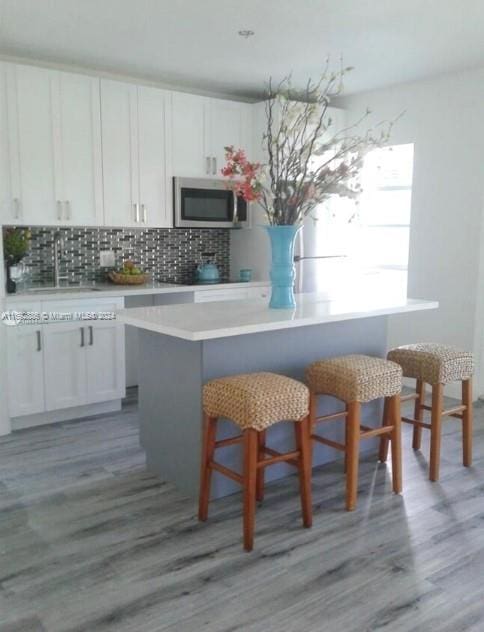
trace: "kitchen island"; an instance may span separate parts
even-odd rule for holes
[[[303,380],[305,366],[315,360],[336,355],[359,353],[383,357],[386,352],[387,316],[437,308],[436,302],[378,293],[369,295],[361,292],[332,298],[324,294],[299,294],[295,310],[270,310],[265,299],[176,305],[127,309],[117,312],[119,321],[138,328],[140,366],[139,381],[140,442],[146,453],[147,467],[165,480],[174,482],[183,493],[195,497],[198,491],[202,420],[202,386],[210,379],[244,372],[273,371]],[[290,424],[278,424],[268,432],[268,445],[281,452],[290,449],[293,440]],[[214,473],[211,497],[222,496],[239,489],[235,482]],[[217,460],[226,465],[240,470],[240,450],[238,446],[229,446],[218,451]],[[334,452],[326,446],[317,445],[314,455],[315,465],[335,459]],[[266,473],[268,481],[293,472],[289,465],[281,464],[268,469]],[[374,424],[380,409],[377,402],[364,407],[363,421]],[[338,409],[342,405],[330,398],[320,398],[320,414]],[[237,434],[237,430],[230,422],[220,424],[219,439]],[[341,424],[336,423],[332,429],[334,439],[341,439]]]

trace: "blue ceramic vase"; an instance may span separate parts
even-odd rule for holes
[[[270,237],[272,254],[270,275],[272,288],[271,296],[269,307],[275,309],[290,309],[295,308],[296,304],[294,293],[295,272],[294,257],[294,247],[297,234],[302,226],[294,225],[276,225],[265,227]]]

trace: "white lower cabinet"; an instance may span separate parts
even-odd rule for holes
[[[14,417],[38,413],[45,410],[44,387],[43,350],[42,333],[43,327],[27,326],[9,327],[7,334],[7,347],[9,407],[9,416]]]
[[[46,410],[49,411],[83,405],[87,402],[86,356],[85,351],[85,328],[80,326],[79,322],[44,325],[44,373]]]
[[[125,337],[124,326],[113,320],[99,321],[80,320],[38,325],[25,325],[9,328],[7,333],[8,363],[9,417],[18,417],[117,400],[125,396],[126,381],[125,368]],[[42,311],[106,311],[122,306],[122,301],[115,305],[111,299],[108,306],[99,301],[94,305],[77,306],[75,301],[52,303],[37,310]]]
[[[124,328],[112,321],[88,326],[86,334],[86,349],[87,403],[94,403],[122,398],[125,394],[125,383],[126,379],[125,364],[125,341]]]

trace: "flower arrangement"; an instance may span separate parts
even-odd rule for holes
[[[9,264],[14,265],[20,262],[29,251],[31,235],[29,229],[15,228],[7,228],[4,233],[4,258]]]
[[[378,126],[362,134],[358,133],[364,120],[371,114],[369,110],[355,123],[341,130],[336,130],[328,110],[333,99],[341,94],[343,87],[343,77],[352,69],[348,67],[330,73],[327,62],[326,67],[319,80],[315,83],[309,80],[302,93],[293,89],[290,75],[286,77],[274,89],[270,81],[266,102],[266,129],[261,143],[268,158],[266,164],[249,161],[244,150],[229,146],[225,148],[227,162],[221,173],[229,179],[230,187],[247,201],[261,203],[270,225],[286,225],[301,224],[315,207],[334,195],[356,198],[361,191],[358,179],[364,156],[370,149],[384,145],[388,140],[393,123]]]

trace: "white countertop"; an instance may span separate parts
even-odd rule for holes
[[[385,315],[405,313],[438,308],[438,302],[416,299],[408,299],[398,295],[392,295],[385,292],[370,294],[348,292],[346,296],[340,295],[333,299],[326,294],[297,294],[297,307],[293,310],[269,309],[267,299],[259,299],[149,307],[118,310],[117,315],[118,321],[143,329],[191,341],[197,341],[334,322]]]
[[[6,306],[19,302],[50,301],[66,299],[72,300],[89,298],[93,299],[111,297],[121,297],[141,295],[167,294],[222,289],[232,289],[252,287],[263,287],[271,285],[269,281],[251,281],[249,282],[225,282],[214,284],[200,284],[186,285],[155,282],[138,285],[116,285],[112,283],[98,283],[90,284],[86,283],[83,287],[91,286],[94,290],[78,288],[69,285],[68,291],[60,291],[39,287],[35,291],[29,290],[22,291],[6,296]]]

